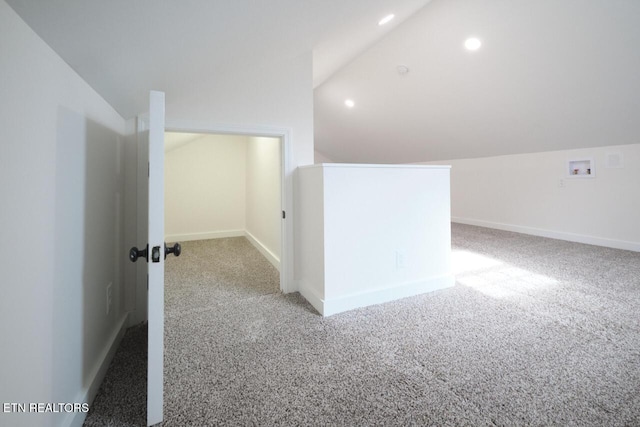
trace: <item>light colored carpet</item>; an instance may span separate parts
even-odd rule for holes
[[[278,292],[278,274],[244,238],[184,243],[182,257],[167,263],[166,281],[165,370],[165,426],[216,425],[470,425],[640,425],[640,254],[463,225],[453,224],[452,242],[457,282],[454,288],[323,318],[298,294],[283,295]],[[101,390],[85,425],[136,425],[122,415],[107,413],[128,390],[110,384],[111,396]],[[124,369],[114,363],[106,378]],[[103,424],[91,423],[98,416]]]
[[[128,329],[125,334],[111,364],[94,401],[90,406],[90,410],[83,426],[100,427],[137,427],[146,425],[146,399],[147,341],[147,328],[145,323]]]

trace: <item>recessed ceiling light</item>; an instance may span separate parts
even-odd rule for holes
[[[355,102],[351,99],[346,99],[344,103],[349,108],[353,108],[355,106]]]
[[[480,48],[482,44],[480,40],[472,37],[467,39],[464,44],[465,48],[468,50],[474,51],[479,49]]]
[[[378,24],[380,26],[384,25],[391,21],[395,16],[394,14],[390,14],[386,16],[379,21]]]

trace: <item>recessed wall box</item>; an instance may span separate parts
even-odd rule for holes
[[[567,161],[567,177],[572,178],[595,178],[595,163],[593,158],[580,158],[578,159],[572,159]]]

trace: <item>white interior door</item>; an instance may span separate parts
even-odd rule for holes
[[[163,422],[163,381],[164,319],[164,260],[165,256],[164,235],[164,142],[165,120],[165,97],[164,92],[150,91],[149,126],[148,205],[148,344],[147,403],[147,426]]]

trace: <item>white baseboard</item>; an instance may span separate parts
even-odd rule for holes
[[[297,284],[298,290],[303,297],[317,310],[319,314],[324,316],[324,301],[322,297],[306,282],[301,280]]]
[[[166,235],[165,238],[166,242],[178,242],[185,241],[204,240],[221,238],[234,237],[240,237],[245,236],[245,230],[223,230],[225,231],[204,232],[192,233],[176,234]]]
[[[384,303],[425,293],[454,286],[455,282],[454,276],[450,274],[435,277],[424,280],[385,287],[334,298],[322,298],[313,290],[306,283],[300,282],[299,285],[300,292],[307,300],[321,315],[325,317],[358,308]]]
[[[261,242],[253,235],[249,231],[245,231],[244,234],[247,238],[258,251],[280,272],[280,259],[272,252]]]
[[[90,380],[88,387],[83,388],[74,402],[77,403],[87,403],[91,405],[96,396],[102,382],[124,335],[128,322],[128,318],[129,312],[123,315],[118,324],[108,343],[103,350],[100,361],[96,366],[89,376]],[[86,413],[79,412],[77,413],[68,413],[61,425],[72,427],[81,427],[86,419]]]
[[[585,235],[570,233],[560,231],[541,229],[532,227],[492,222],[488,221],[464,218],[456,217],[452,217],[451,222],[497,229],[538,236],[574,242],[619,249],[640,252],[640,242],[634,242],[619,240],[609,239]]]
[[[213,239],[233,237],[246,237],[258,251],[260,251],[265,258],[280,272],[280,259],[249,231],[245,230],[225,230],[223,231],[205,232],[165,235],[165,242],[178,242]]]

